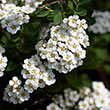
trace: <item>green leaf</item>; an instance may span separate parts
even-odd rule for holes
[[[80,8],[78,9],[77,9],[73,12],[76,14],[80,15],[81,16],[85,16],[87,14],[87,10]]]
[[[54,22],[57,24],[61,23],[64,17],[62,13],[60,12],[58,12],[54,17]]]
[[[83,5],[88,3],[92,1],[90,0],[79,0],[79,5]]]
[[[11,60],[8,64],[7,68],[6,69],[7,72],[12,71],[18,66],[13,62]]]
[[[43,11],[39,13],[35,16],[38,17],[44,17],[48,15],[49,13],[49,11]]]
[[[44,9],[42,8],[38,8],[34,13],[37,15],[39,13]]]
[[[69,8],[73,10],[73,2],[69,0],[68,3]]]

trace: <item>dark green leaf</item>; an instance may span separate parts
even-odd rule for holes
[[[76,14],[80,15],[81,16],[85,16],[87,14],[87,10],[80,8],[81,9],[77,9],[73,12]]]
[[[8,64],[7,69],[6,67],[6,71],[9,71],[7,72],[12,71],[18,66],[14,63],[14,62],[10,61]]]

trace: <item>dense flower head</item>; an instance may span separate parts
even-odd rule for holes
[[[10,32],[12,34],[16,34],[18,30],[20,30],[22,24],[30,22],[29,21],[30,17],[23,12],[21,7],[17,6],[14,4],[1,4],[1,7],[0,12],[1,12],[0,16],[2,27],[2,28],[6,28],[8,32]]]
[[[55,83],[56,79],[55,80],[55,76],[51,69],[50,70],[47,66],[47,63],[46,62],[42,62],[39,56],[36,54],[37,55],[33,55],[30,59],[26,59],[24,60],[23,69],[21,72],[21,75],[22,73],[24,79],[26,79],[24,87],[26,91],[27,90],[30,94],[31,93],[35,90],[37,90],[38,87],[43,88],[47,85],[49,86]]]
[[[13,4],[11,3],[16,4],[19,3],[17,2],[21,0],[2,0],[0,1],[4,4]]]
[[[0,18],[2,26],[2,28],[6,28],[8,32],[10,32],[12,34],[16,34],[18,30],[19,31],[21,27],[21,25],[23,25],[24,23],[28,23],[30,18],[28,14],[31,13],[33,13],[36,9],[38,6],[38,5],[42,4],[44,0],[25,0],[25,5],[23,6],[17,6],[18,0],[2,0],[2,4],[0,4]]]
[[[99,11],[94,11],[93,16],[94,18],[95,16],[96,23],[89,27],[89,30],[96,34],[98,33],[103,34],[109,32],[110,32],[110,12],[108,11],[103,11],[105,12]]]
[[[7,65],[8,60],[7,57],[3,56],[3,53],[5,53],[5,49],[1,46],[0,47],[0,76],[1,78],[4,74],[4,72],[3,72],[5,69]]]
[[[21,80],[19,80],[15,75],[12,79],[12,80],[9,81],[9,83],[5,89],[4,94],[3,100],[4,100],[11,103],[15,104],[19,104],[23,103],[23,102],[28,100],[30,97],[29,93],[21,86],[21,82],[22,84]]]
[[[86,56],[86,52],[85,49],[88,45],[89,47],[89,38],[85,31],[86,30],[88,26],[87,27],[86,20],[84,19],[80,20],[78,15],[72,15],[74,16],[69,16],[69,17],[64,19],[63,21],[64,22],[59,25],[49,25],[49,27],[44,27],[41,32],[40,35],[41,40],[37,43],[35,47],[38,53],[42,59],[47,59],[48,65],[48,66],[50,69],[54,69],[61,73],[67,73],[74,69],[83,64],[83,60]],[[48,40],[48,36],[50,37]]]
[[[38,6],[42,4],[44,0],[25,0],[25,5],[22,7],[25,13],[33,13],[36,9]]]
[[[50,106],[58,107],[62,110],[66,110],[67,107],[71,107],[75,109],[76,110],[109,110],[110,108],[110,91],[106,88],[105,87],[103,83],[104,82],[98,82],[94,81],[93,83],[92,81],[92,90],[91,90],[87,87],[83,87],[78,90],[73,90],[70,88],[68,88],[64,90],[64,94],[62,95],[58,95],[58,94],[53,97],[55,98],[52,98],[53,102],[47,106],[47,110],[53,110],[48,108],[52,107]],[[55,109],[58,110],[60,109]]]

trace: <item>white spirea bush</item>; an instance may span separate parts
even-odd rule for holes
[[[3,55],[4,52],[5,54],[5,50],[1,45],[0,47],[0,76],[1,78],[4,74],[4,72],[3,72],[5,69],[7,65],[8,60],[6,56],[5,58]]]
[[[95,16],[96,23],[89,27],[89,30],[96,34],[98,33],[103,34],[109,32],[110,32],[110,12],[108,11],[103,11],[105,12],[99,11],[94,11],[93,16],[94,18]]]
[[[6,1],[8,0],[2,0],[2,4],[0,4],[0,18],[2,26],[2,28],[6,28],[8,32],[10,32],[12,34],[16,34],[19,29],[20,31],[21,25],[25,24],[23,23],[28,23],[30,18],[28,14],[31,13],[33,13],[36,9],[38,6],[38,5],[42,4],[44,0],[25,0],[25,5],[21,7],[20,6],[16,6],[17,2],[18,3],[16,0],[14,1],[10,0]],[[5,4],[6,3],[8,4]]]
[[[64,19],[63,21],[64,22],[59,25],[55,25],[49,26],[51,28],[43,28],[42,32],[41,30],[40,38],[43,39],[39,41],[35,46],[38,53],[43,60],[45,60],[46,59],[48,63],[48,68],[57,70],[58,72],[63,73],[67,73],[74,69],[83,64],[83,60],[86,56],[86,52],[85,47],[86,49],[88,45],[89,47],[89,38],[85,31],[86,30],[88,26],[85,19],[80,20],[78,15],[72,15],[74,16],[69,16],[69,17]],[[49,39],[48,40],[45,38],[49,37]]]
[[[23,68],[21,71],[21,73],[23,77],[25,80],[24,86],[22,87],[24,92],[25,91],[29,93],[32,93],[39,88],[43,88],[47,85],[49,86],[55,83],[56,79],[55,78],[55,74],[51,71],[54,69],[61,73],[66,73],[70,71],[75,68],[76,68],[80,65],[82,65],[83,61],[82,61],[85,57],[86,52],[84,48],[87,48],[85,47],[89,46],[89,40],[88,36],[85,31],[86,28],[87,30],[87,25],[85,20],[84,19],[80,20],[78,15],[74,15],[64,19],[63,21],[64,22],[59,25],[50,24],[49,27],[44,27],[41,32],[40,34],[40,38],[41,40],[37,43],[35,47],[37,51],[37,53],[36,54],[31,56],[31,58],[28,58],[24,60]],[[6,96],[7,94],[6,90],[5,90],[4,94],[6,100],[10,102],[12,102],[15,104],[24,102],[24,101],[29,99],[29,97],[25,99],[22,102],[21,99],[16,95],[17,93],[16,92],[12,92],[12,95],[9,95],[10,98],[7,100]],[[21,89],[21,83],[17,83],[20,81],[16,78],[13,78],[10,82],[9,80],[9,85],[5,88],[9,88],[11,85],[11,88],[16,88],[20,86]],[[17,101],[15,101],[15,100],[17,96]],[[17,79],[16,80],[16,81],[13,80]],[[20,94],[19,91],[18,94]],[[49,39],[47,38],[50,37]]]
[[[106,88],[105,87],[103,83],[104,82],[98,82],[94,81],[92,84],[92,89],[94,90],[90,90],[88,87],[84,87],[80,89],[78,90],[80,91],[73,90],[70,88],[65,89],[64,91],[64,95],[55,95],[55,98],[51,99],[55,102],[51,104],[50,103],[47,107],[47,110],[52,110],[52,108],[60,107],[59,108],[61,109],[54,109],[57,110],[66,110],[66,107],[71,107],[76,109],[74,110],[95,110],[93,109],[98,110],[110,110],[110,91]]]
[[[21,82],[22,84],[21,80],[19,80],[15,75],[12,79],[12,80],[9,81],[9,83],[5,89],[4,94],[3,100],[4,100],[11,103],[15,104],[19,104],[23,103],[23,102],[28,100],[30,97],[29,93],[21,86]]]

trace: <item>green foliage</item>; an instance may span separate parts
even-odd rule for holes
[[[54,22],[57,24],[61,23],[63,19],[64,18],[62,13],[60,12],[58,12],[54,17]]]
[[[80,8],[78,9],[77,9],[73,12],[76,14],[81,16],[85,16],[87,14],[87,10]]]
[[[79,74],[76,72],[77,73],[72,72],[68,74],[67,73],[66,78],[67,82],[73,87],[78,89],[79,88],[80,88],[84,86],[91,87],[91,81],[88,76],[87,74]]]
[[[72,11],[74,9],[73,2],[70,0],[68,2],[69,9],[70,8]]]
[[[11,61],[9,62],[8,63],[8,67],[7,65],[6,71],[9,72],[15,70],[17,66],[17,64]]]
[[[79,0],[79,5],[83,5],[91,2],[91,0]]]
[[[49,13],[49,11],[42,11],[38,13],[37,13],[36,17],[44,17],[48,15]]]

